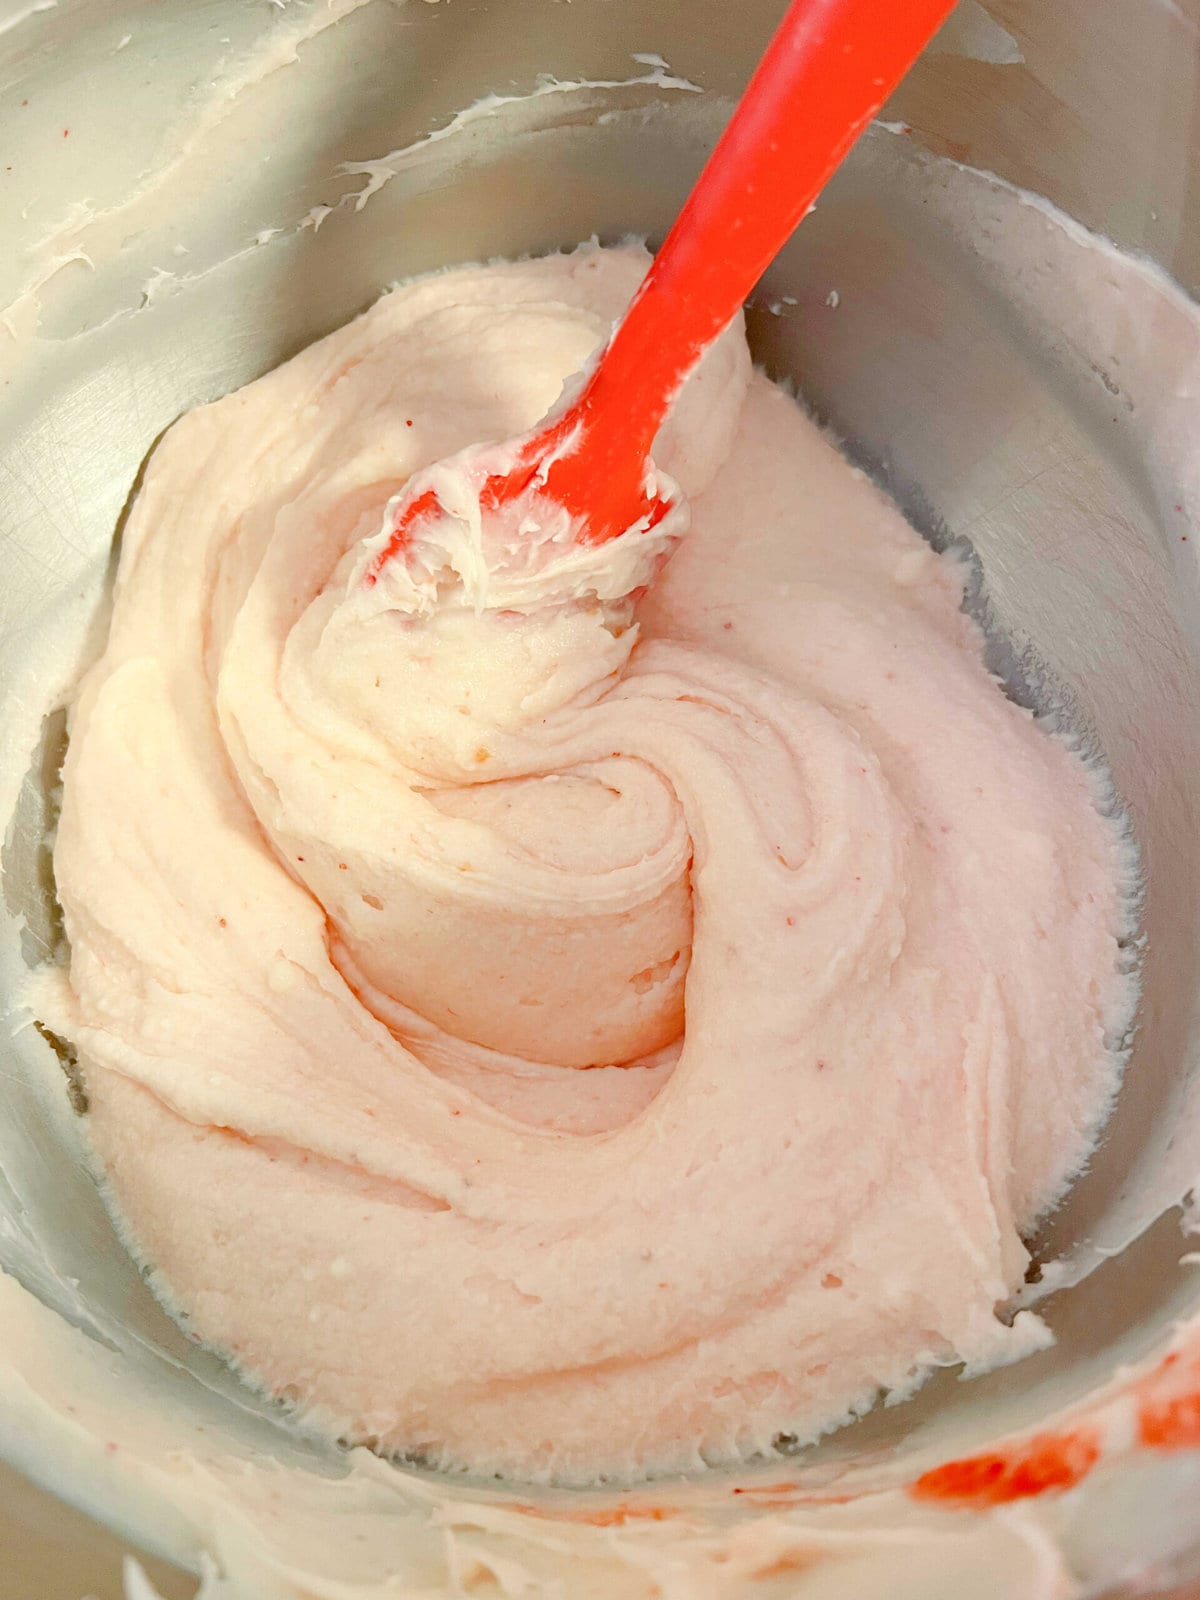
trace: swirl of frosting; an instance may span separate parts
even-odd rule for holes
[[[388,503],[413,472],[480,440],[509,439],[535,424],[594,351],[645,271],[643,252],[587,247],[566,257],[453,271],[395,289],[360,319],[254,384],[178,422],[155,453],[125,532],[108,646],[73,703],[55,867],[71,950],[69,978],[46,996],[49,1019],[77,1044],[90,1100],[89,1127],[115,1213],[169,1308],[257,1383],[339,1434],[437,1464],[577,1482],[735,1459],[818,1434],[951,1362],[992,1365],[1046,1342],[1032,1315],[997,1316],[1028,1262],[1022,1236],[1087,1160],[1118,1078],[1108,1039],[1130,1002],[1117,968],[1121,850],[1083,765],[988,677],[959,562],[936,555],[786,396],[752,371],[740,329],[722,339],[684,390],[655,453],[693,512],[597,550],[491,541],[454,519],[364,583]]]

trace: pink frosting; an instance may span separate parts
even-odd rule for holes
[[[640,251],[585,249],[567,257],[454,271],[408,285],[274,373],[177,423],[156,452],[125,533],[110,640],[75,701],[55,866],[71,944],[70,998],[53,1022],[77,1042],[91,1104],[89,1127],[115,1209],[164,1298],[192,1331],[329,1430],[442,1465],[578,1482],[734,1459],[817,1435],[945,1364],[996,1365],[1047,1342],[1034,1315],[997,1316],[1028,1264],[1022,1237],[1088,1159],[1120,1074],[1109,1040],[1131,1001],[1117,967],[1123,847],[1085,766],[988,677],[978,629],[962,610],[965,567],[935,554],[789,398],[752,370],[739,329],[722,339],[683,394],[655,454],[691,503],[692,526],[636,610],[632,601],[667,551],[618,542],[590,567],[552,549],[531,566],[463,536],[363,587],[387,502],[413,471],[478,440],[505,439],[533,425],[604,336],[646,267]]]

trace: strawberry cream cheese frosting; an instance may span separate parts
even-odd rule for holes
[[[1050,1336],[1034,1314],[1007,1310],[1029,1263],[1024,1239],[1087,1161],[1114,1095],[1131,995],[1116,949],[1126,912],[1124,842],[1085,763],[997,686],[964,601],[967,562],[936,553],[787,395],[753,371],[741,329],[728,332],[687,385],[657,443],[655,464],[679,505],[660,525],[587,549],[556,532],[481,525],[464,479],[442,481],[444,517],[387,559],[390,503],[415,471],[534,426],[603,341],[646,269],[641,250],[588,247],[563,257],[450,271],[394,289],[364,316],[243,390],[183,417],[155,450],[124,532],[109,639],[72,705],[55,869],[70,947],[70,980],[49,1020],[78,1050],[91,1145],[125,1236],[182,1325],[316,1427],[407,1459],[540,1481],[596,1482],[742,1459],[810,1440],[950,1364],[982,1370],[1038,1349]]]

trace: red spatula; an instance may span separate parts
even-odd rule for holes
[[[670,405],[699,358],[733,318],[762,273],[805,214],[846,153],[953,7],[956,0],[793,0],[714,152],[596,367],[571,404],[513,447],[504,472],[484,477],[478,498],[484,517],[526,496],[522,518],[566,510],[580,543],[600,544],[635,526],[654,527],[671,505],[656,494],[648,467],[651,446]],[[414,491],[394,509],[393,534],[369,566],[365,580],[372,585],[386,562],[403,549],[420,519],[443,514],[436,489],[427,487]]]

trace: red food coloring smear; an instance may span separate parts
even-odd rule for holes
[[[62,136],[64,139],[68,137],[70,131],[67,127],[62,130]]]
[[[1146,1447],[1160,1449],[1200,1449],[1200,1391],[1170,1399],[1146,1402],[1142,1405],[1139,1423],[1139,1438]]]
[[[1154,1373],[1139,1387],[1139,1440],[1145,1447],[1162,1450],[1191,1449],[1200,1448],[1200,1351],[1195,1351],[1183,1362],[1179,1352],[1169,1354]]]
[[[785,1483],[739,1486],[733,1488],[732,1495],[746,1499],[758,1509],[791,1509],[798,1505],[839,1505],[851,1503],[857,1497],[849,1494],[825,1494],[805,1491],[799,1483]]]
[[[673,1518],[679,1514],[675,1507],[657,1506],[638,1507],[625,1504],[590,1511],[546,1508],[518,1502],[513,1509],[520,1513],[542,1520],[584,1524],[601,1528],[624,1526],[628,1522],[641,1520],[658,1522]]]
[[[1007,1451],[991,1452],[943,1464],[919,1477],[909,1491],[918,1499],[956,1502],[965,1505],[999,1505],[1073,1488],[1093,1469],[1100,1457],[1100,1443],[1094,1432],[1082,1429],[1070,1433],[1037,1435]]]
[[[795,927],[795,919],[792,915],[785,918],[787,927]]]

